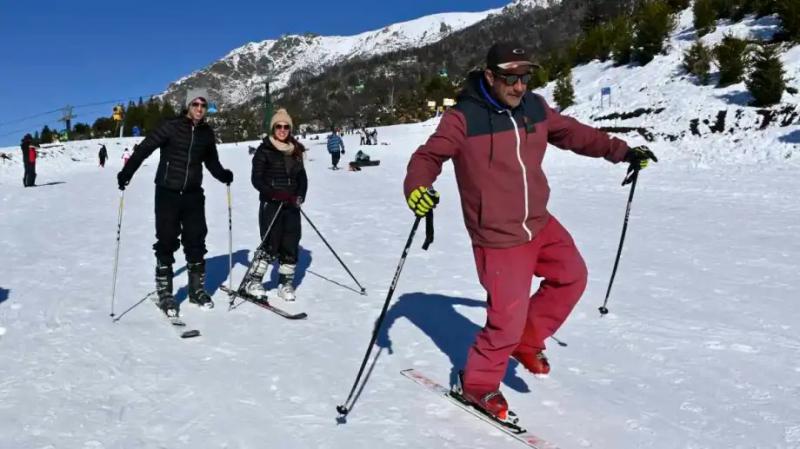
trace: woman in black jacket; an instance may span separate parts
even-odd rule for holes
[[[298,257],[299,241],[301,237],[301,215],[299,209],[303,202],[307,189],[307,178],[303,163],[303,147],[291,134],[293,123],[286,109],[279,109],[271,118],[271,135],[265,138],[254,154],[252,162],[252,184],[260,193],[259,223],[261,236],[264,243],[256,252],[252,270],[243,288],[245,293],[260,298],[266,297],[266,292],[263,286],[263,279],[269,265],[277,260],[280,264],[278,270],[280,277],[279,296],[286,301],[295,301],[293,280]]]

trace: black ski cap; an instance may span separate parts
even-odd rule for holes
[[[510,70],[519,67],[540,67],[532,59],[530,55],[524,47],[519,42],[507,41],[495,43],[488,51],[486,62],[487,68],[494,70]]]

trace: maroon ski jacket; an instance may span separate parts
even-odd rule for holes
[[[511,109],[500,105],[490,94],[482,72],[474,72],[469,75],[466,87],[459,96],[455,107],[445,113],[435,133],[414,152],[408,165],[404,186],[406,196],[418,186],[432,186],[441,171],[443,163],[449,159],[453,159],[466,227],[474,245],[495,248],[513,247],[531,241],[548,221],[547,203],[550,191],[542,166],[543,157],[548,143],[587,156],[604,158],[615,163],[622,161],[629,146],[625,142],[561,114],[550,108],[541,96],[528,92],[518,107]]]

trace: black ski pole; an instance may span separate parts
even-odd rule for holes
[[[362,296],[366,294],[366,290],[358,281],[353,274],[335,251],[323,236],[318,229],[305,213],[301,207],[300,211],[303,216],[308,222],[335,257],[358,286],[360,287]]]
[[[110,317],[111,315],[112,319],[115,315],[114,309],[116,285],[117,277],[120,246],[121,238],[121,230],[124,202],[124,190],[121,190],[118,214],[118,223],[116,237],[116,246],[114,263],[113,268],[112,284],[111,307]]]
[[[229,289],[233,290],[232,289],[233,275],[232,269],[233,267],[232,250],[232,205],[230,184],[227,184],[227,204],[228,208],[229,228]]]
[[[377,338],[383,321],[401,273],[412,242],[422,217],[417,216],[410,232],[397,268],[380,315],[375,325],[371,339],[355,380],[345,403],[337,406],[336,409],[340,415],[345,416],[350,412],[350,408],[354,405],[351,402],[371,353],[373,347]]]
[[[237,291],[240,291],[244,285],[251,271],[253,265],[259,252],[265,243],[278,216],[283,207],[284,203],[281,202],[272,218],[268,227],[263,237],[261,242],[256,249],[253,260],[248,267],[242,280]],[[231,293],[231,299],[229,305],[229,312],[233,307],[236,297]]]
[[[628,200],[627,205],[622,232],[618,249],[610,280],[603,305],[599,309],[601,316],[608,314],[607,304],[609,299],[611,289],[614,281],[618,266],[624,241],[629,220],[632,202],[638,177],[639,169],[634,169],[631,174],[622,184],[631,183],[631,187]]]

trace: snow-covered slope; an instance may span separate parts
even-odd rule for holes
[[[295,73],[299,76],[312,76],[320,73],[328,67],[350,59],[373,56],[397,50],[423,46],[437,41],[453,32],[474,24],[497,10],[473,13],[448,13],[431,15],[351,36],[288,35],[276,40],[252,42],[234,50],[220,60],[171,84],[166,93],[167,97],[178,97],[188,88],[200,86],[209,88],[222,104],[239,104],[252,98],[263,90],[265,71],[268,61],[272,61],[274,78],[272,88],[277,89],[284,87]]]
[[[689,155],[695,160],[711,162],[726,159],[737,161],[763,161],[786,160],[800,162],[800,96],[785,94],[781,105],[763,109],[747,106],[751,98],[744,83],[716,89],[715,77],[707,87],[699,84],[681,68],[682,55],[696,40],[691,9],[680,14],[678,25],[670,39],[668,53],[660,55],[644,67],[613,67],[612,63],[594,62],[574,68],[573,75],[577,104],[567,109],[565,113],[587,122],[610,127],[644,127],[657,139],[670,142],[666,156]],[[726,33],[753,39],[768,39],[777,29],[778,23],[775,17],[754,18],[750,17],[739,23],[721,22],[716,31],[701,38],[706,45],[718,43]],[[783,51],[782,57],[790,86],[800,89],[800,45]],[[601,87],[611,87],[611,105],[600,106]],[[539,91],[552,103],[554,82]],[[765,129],[761,129],[767,116],[771,117]]]
[[[284,88],[292,77],[308,77],[318,75],[331,66],[357,58],[366,58],[398,50],[421,47],[434,43],[454,32],[470,26],[494,14],[503,14],[538,8],[546,8],[556,4],[561,0],[514,0],[507,7],[472,13],[445,13],[426,16],[413,20],[389,25],[381,29],[369,31],[352,36],[286,35],[281,38],[249,43],[232,51],[220,60],[171,84],[165,94],[167,98],[180,102],[187,89],[198,87],[208,88],[217,101],[226,105],[240,104],[261,94],[268,64],[272,64],[272,89]]]
[[[87,161],[53,166],[54,158],[40,161],[39,183],[62,183],[25,190],[18,181],[20,166],[0,176],[0,448],[156,449],[245,448],[515,448],[519,445],[402,377],[399,370],[414,367],[444,384],[462,364],[473,335],[485,319],[485,295],[477,280],[450,163],[435,186],[443,195],[436,217],[436,241],[428,252],[421,251],[422,235],[414,242],[379,339],[380,355],[346,424],[336,424],[334,407],[345,399],[384,300],[413,219],[400,193],[408,155],[433,131],[434,122],[377,129],[382,146],[359,147],[356,136],[344,136],[348,159],[360,147],[382,164],[359,172],[331,171],[324,140],[308,140],[310,186],[305,211],[367,289],[363,297],[309,225],[304,222],[297,303],[277,305],[310,314],[306,321],[292,323],[246,303],[229,311],[219,286],[228,280],[228,216],[225,186],[206,178],[208,288],[219,306],[206,314],[185,302],[183,315],[203,336],[187,341],[177,339],[150,303],[139,304],[114,324],[108,318],[119,194],[115,180],[122,143],[107,142],[111,158],[105,170],[94,165],[95,144]],[[800,265],[799,176],[784,164],[737,165],[723,159],[698,173],[687,161],[666,157],[643,173],[637,188],[624,251],[606,318],[597,316],[616,251],[628,190],[619,186],[625,168],[550,148],[545,159],[552,190],[550,209],[573,235],[590,269],[587,292],[558,336],[570,344],[565,348],[552,344],[548,351],[554,370],[549,380],[537,380],[513,362],[501,388],[531,431],[564,449],[793,448],[800,447],[800,343],[797,307]],[[153,289],[153,179],[158,153],[145,163],[126,190],[115,313],[122,314]],[[250,161],[246,144],[220,146],[222,164],[232,169],[234,281],[238,282],[258,241],[257,192],[249,185]],[[175,281],[179,297],[185,297],[186,276],[181,272]],[[671,145],[656,142],[654,151],[664,157]]]

